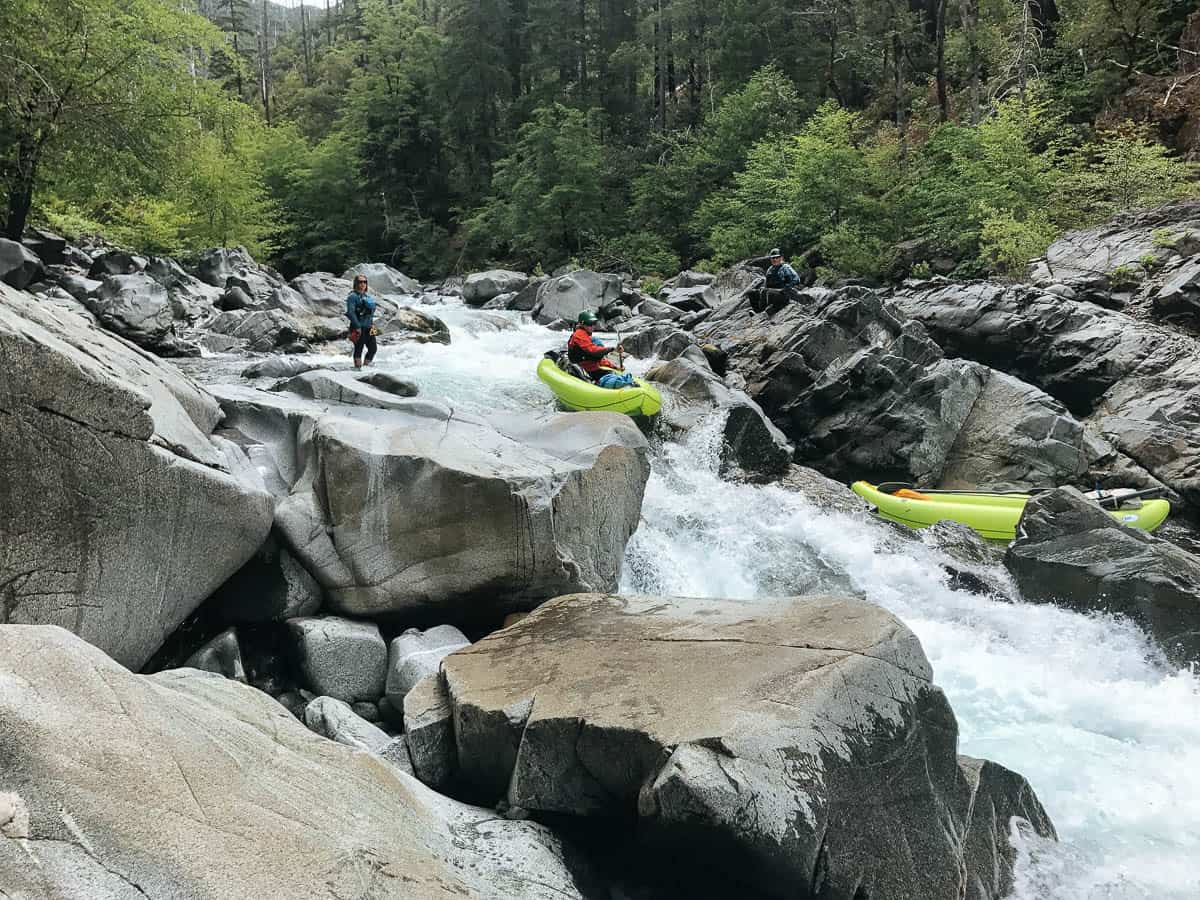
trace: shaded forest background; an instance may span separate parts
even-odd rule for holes
[[[291,8],[234,0],[7,0],[0,8],[0,180],[8,235],[40,222],[73,236],[94,234],[147,251],[181,255],[211,245],[242,244],[290,274],[377,258],[422,278],[499,262],[527,270],[569,262],[667,276],[683,266],[711,268],[777,246],[829,277],[887,278],[936,271],[962,276],[1017,273],[1058,234],[1127,209],[1198,191],[1192,158],[1200,155],[1200,16],[1191,0],[387,0],[328,0],[322,5]]]

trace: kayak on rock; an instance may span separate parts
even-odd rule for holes
[[[1031,495],[1027,493],[916,490],[897,484],[875,486],[865,481],[857,481],[850,487],[854,492],[869,502],[880,517],[914,528],[924,528],[943,520],[955,521],[970,527],[986,540],[1012,541],[1025,505]],[[1161,525],[1170,512],[1169,502],[1164,499],[1141,499],[1140,492],[1127,488],[1084,494],[1102,506],[1117,522],[1149,532]]]
[[[661,396],[658,391],[640,379],[635,379],[632,387],[610,389],[601,387],[588,379],[581,378],[560,369],[555,361],[548,357],[540,361],[537,368],[537,377],[547,385],[563,405],[574,411],[602,411],[622,413],[632,416],[653,416],[660,412],[662,404]]]

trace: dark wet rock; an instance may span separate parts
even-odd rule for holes
[[[373,372],[365,375],[360,375],[357,380],[380,390],[398,397],[415,397],[419,392],[417,385],[412,382],[385,372]]]
[[[457,771],[457,755],[454,732],[453,711],[443,678],[437,672],[425,676],[404,696],[403,705],[404,727],[410,759],[416,777],[431,787],[442,791],[452,783]]]
[[[810,305],[790,304],[773,313],[757,312],[747,297],[722,307],[696,329],[696,338],[728,354],[730,368],[747,379],[747,392],[795,446],[796,459],[841,480],[852,481],[867,471],[880,480],[901,480],[927,484],[939,481],[949,452],[981,391],[986,371],[969,362],[947,359],[919,323],[906,318],[896,307],[862,288],[824,293]]]
[[[1200,660],[1200,558],[1142,531],[1119,524],[1109,514],[1070,487],[1035,496],[1028,502],[1018,527],[1017,538],[1008,549],[1005,562],[1025,597],[1029,599],[1057,602],[1075,609],[1105,611],[1129,616],[1160,642],[1168,656],[1178,662]]]
[[[1106,441],[1197,508],[1200,504],[1200,345],[1194,338],[1087,303],[1067,300],[1026,287],[975,283],[901,292],[895,299],[902,309],[922,321],[948,353],[976,360],[1033,383],[1064,404],[1076,417],[1087,417]]]
[[[89,277],[99,280],[103,280],[109,276],[135,275],[142,272],[146,267],[148,261],[144,258],[123,250],[110,250],[94,256],[92,265],[89,271]]]
[[[18,290],[24,289],[45,277],[45,269],[42,260],[26,246],[11,240],[0,238],[0,281]]]
[[[210,672],[245,683],[247,679],[236,629],[230,627],[206,643],[186,660],[185,666]]]
[[[657,367],[647,374],[646,379],[665,385],[673,393],[675,401],[661,413],[668,424],[681,429],[695,428],[707,415],[723,415],[721,457],[723,475],[740,473],[767,478],[783,474],[791,464],[792,448],[780,430],[773,425],[758,405],[742,392],[730,389],[710,370],[702,354],[698,362],[680,356]]]
[[[295,558],[279,535],[273,530],[263,546],[227,581],[219,588],[210,601],[225,621],[244,623],[276,621],[312,615],[320,609],[323,601],[323,590],[313,577]]]

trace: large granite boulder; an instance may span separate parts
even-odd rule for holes
[[[909,900],[943,897],[1000,898],[1011,888],[1015,849],[1009,841],[1009,818],[1018,815],[1044,836],[1054,830],[1025,779],[1000,767],[981,776],[980,761],[957,756],[957,722],[914,635],[881,608],[855,599],[821,596],[750,602],[589,594],[562,597],[442,662],[453,717],[460,789],[484,801],[539,813],[637,822],[639,844],[691,849],[689,863],[714,876],[745,881],[737,896],[853,897],[869,884],[872,896]]]
[[[618,576],[626,542],[638,525],[643,489],[649,473],[646,441],[628,417],[610,414],[546,416],[507,414],[484,419],[434,401],[391,397],[388,410],[311,400],[287,392],[273,393],[223,385],[212,388],[221,399],[230,432],[251,454],[280,499],[275,521],[290,550],[320,582],[333,608],[357,617],[399,612],[436,621],[499,621],[505,613],[530,606],[568,589],[612,589]]]
[[[445,790],[452,781],[457,771],[457,753],[454,736],[453,713],[444,678],[438,672],[425,675],[411,690],[405,693],[402,703],[404,728],[410,760],[415,775],[424,783],[437,790]]]
[[[537,298],[542,286],[550,279],[543,275],[531,277],[526,285],[511,298],[506,305],[509,310],[531,311],[536,304]]]
[[[97,327],[84,315],[0,286],[0,504],[0,622],[57,624],[67,627],[130,667],[140,667],[194,608],[231,575],[262,545],[272,522],[273,501],[239,447],[211,435],[221,416],[214,399],[173,368]]]
[[[621,278],[614,274],[602,274],[590,270],[580,269],[549,279],[539,289],[536,301],[531,311],[534,320],[541,324],[548,324],[560,319],[570,323],[576,321],[580,313],[586,310],[595,313],[619,300],[623,293]]]
[[[1078,417],[1087,417],[1107,441],[1198,509],[1200,502],[1200,341],[1124,314],[1026,287],[981,283],[908,288],[893,298],[902,311],[920,320],[948,354],[975,360],[1016,376],[1046,391]]]
[[[791,465],[792,447],[785,436],[744,392],[727,387],[722,379],[714,374],[706,363],[701,364],[684,356],[679,356],[652,369],[645,378],[668,387],[673,399],[663,411],[664,420],[675,428],[694,429],[707,417],[715,414],[722,417],[719,457],[722,474],[742,473],[758,477],[769,477],[783,475]]]
[[[333,317],[346,317],[346,299],[353,288],[352,281],[324,272],[300,274],[291,280],[290,287],[300,295],[308,309],[314,314]]]
[[[139,274],[106,276],[99,288],[83,302],[104,327],[148,349],[153,349],[160,345],[172,330],[174,315],[167,290],[150,276]]]
[[[245,683],[248,681],[236,628],[229,628],[205,643],[185,660],[185,667],[198,669]]]
[[[1200,558],[1152,535],[1120,524],[1073,488],[1063,488],[1033,497],[1027,504],[1018,527],[1018,538],[1008,547],[1005,563],[1027,599],[1058,602],[1076,609],[1105,611],[1129,616],[1159,641],[1169,657],[1180,663],[1200,660]]]
[[[364,275],[368,280],[368,288],[371,293],[381,295],[417,295],[422,293],[422,286],[415,280],[386,264],[365,262],[355,265],[342,274],[341,278],[352,283],[355,276]]]
[[[539,824],[499,820],[494,812],[444,799],[376,756],[314,735],[267,695],[235,682],[190,670],[173,670],[150,676],[132,675],[96,649],[58,629],[0,627],[0,721],[4,722],[4,791],[14,812],[0,838],[0,891],[14,898],[95,898],[101,900],[309,897],[531,898],[557,900],[581,896],[560,840]]]
[[[696,328],[696,337],[728,354],[729,367],[746,379],[746,390],[794,445],[796,459],[840,480],[853,481],[868,473],[877,479],[932,484],[940,480],[948,455],[983,388],[987,370],[963,360],[947,359],[919,323],[905,317],[895,306],[861,287],[834,292],[806,292],[805,302],[788,304],[773,313],[754,310],[749,294],[720,308]]]
[[[530,282],[529,276],[523,273],[507,270],[489,270],[484,272],[472,273],[466,277],[462,290],[463,300],[469,305],[480,306],[503,294],[515,294],[523,290]]]
[[[408,390],[404,390],[401,386],[391,382],[395,390],[385,390],[375,386],[353,371],[333,371],[325,369],[313,369],[280,382],[269,388],[273,391],[284,391],[319,401],[382,409],[407,409],[406,398],[418,394],[417,388],[410,384]]]
[[[0,281],[18,290],[23,290],[29,285],[41,280],[45,274],[43,262],[35,253],[22,244],[8,239],[0,238]]]

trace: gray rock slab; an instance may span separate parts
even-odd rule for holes
[[[991,852],[968,857],[963,842],[975,827],[971,800],[978,795],[957,755],[956,721],[913,634],[880,607],[847,597],[817,596],[748,603],[727,600],[593,595],[563,596],[443,661],[443,673],[451,702],[460,777],[482,797],[535,812],[577,816],[637,816],[639,831],[680,848],[703,846],[723,868],[736,863],[749,883],[771,896],[808,896],[815,882],[820,896],[851,897],[863,883],[890,900],[958,896],[965,876],[995,887],[980,897],[998,898],[1011,888],[1014,851],[1004,827],[993,827]],[[1042,835],[1054,830],[1025,780],[1013,772],[1006,808],[1029,820]]]
[[[0,290],[0,486],[0,623],[61,624],[132,667],[140,667],[195,607],[233,574],[264,540],[273,518],[273,501],[240,448],[211,436],[221,412],[212,397],[173,367],[95,326],[87,316],[60,305],[41,302],[4,286]]]
[[[564,900],[581,896],[564,843],[541,825],[501,820],[494,812],[443,798],[383,759],[314,735],[270,697],[244,685],[191,670],[174,670],[147,677],[130,674],[95,648],[59,629],[0,627],[0,714],[6,737],[4,792],[16,796],[29,815],[29,836],[21,841],[0,837],[0,884],[9,895],[25,898],[232,900],[312,896],[375,897]]]
[[[560,319],[570,322],[576,321],[580,313],[586,310],[595,312],[619,299],[623,292],[621,279],[618,275],[601,273],[581,269],[547,280],[539,290],[535,304],[531,311],[534,320],[541,324],[548,324]]]

